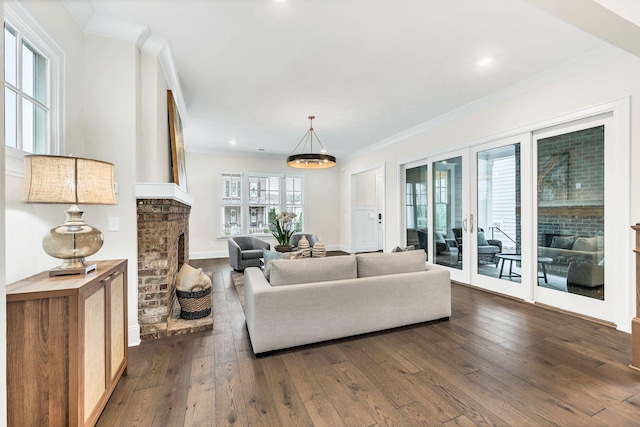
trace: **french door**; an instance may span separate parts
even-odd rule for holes
[[[469,283],[470,250],[468,242],[474,227],[473,217],[469,216],[468,171],[468,150],[461,150],[430,159],[431,170],[430,177],[431,199],[431,212],[430,223],[432,232],[428,234],[430,254],[435,254],[430,258],[435,264],[450,268],[452,280]]]
[[[530,209],[523,209],[523,200],[530,200],[529,185],[531,173],[524,159],[530,159],[531,135],[527,133],[476,146],[471,149],[470,181],[471,211],[475,224],[470,238],[472,258],[469,266],[471,273],[471,283],[482,288],[523,299],[531,293],[526,290],[531,287],[532,277],[523,273],[533,261],[530,235],[525,227],[532,222]]]

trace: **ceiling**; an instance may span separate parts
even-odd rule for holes
[[[89,1],[96,13],[147,27],[151,34],[166,38],[171,49],[186,109],[185,145],[187,150],[278,157],[289,155],[310,126],[307,116],[315,114],[314,129],[327,150],[340,160],[377,144],[388,142],[454,112],[482,105],[489,95],[525,86],[541,75],[548,76],[581,58],[598,59],[610,46],[606,42],[568,24],[523,0],[286,0],[82,0]],[[494,58],[490,64],[481,67],[476,62],[485,57]]]

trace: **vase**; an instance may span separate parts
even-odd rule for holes
[[[284,252],[291,252],[292,250],[292,246],[288,245],[276,245],[274,249],[278,252],[286,253]]]

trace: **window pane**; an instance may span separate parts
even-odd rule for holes
[[[5,87],[5,145],[15,148],[19,148],[17,146],[17,94],[10,89]]]
[[[4,32],[5,39],[4,40],[4,60],[5,64],[4,68],[5,76],[5,80],[14,86],[17,86],[17,62],[16,39],[15,33],[5,25]]]
[[[222,204],[241,204],[241,175],[237,174],[223,174],[221,180],[221,184]]]
[[[22,103],[23,112],[22,117],[22,150],[31,153],[36,153],[40,154],[45,153],[45,142],[46,112],[40,107],[23,98]]]
[[[31,47],[26,43],[23,42],[22,51],[23,56],[22,60],[23,64],[22,69],[22,83],[24,92],[38,101],[44,104],[46,103],[46,60]]]
[[[222,216],[222,230],[223,234],[227,235],[242,234],[242,223],[241,206],[224,206]]]

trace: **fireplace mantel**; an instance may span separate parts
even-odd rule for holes
[[[193,197],[176,184],[172,183],[136,183],[135,190],[136,199],[161,199],[178,201],[191,207],[193,206]]]

